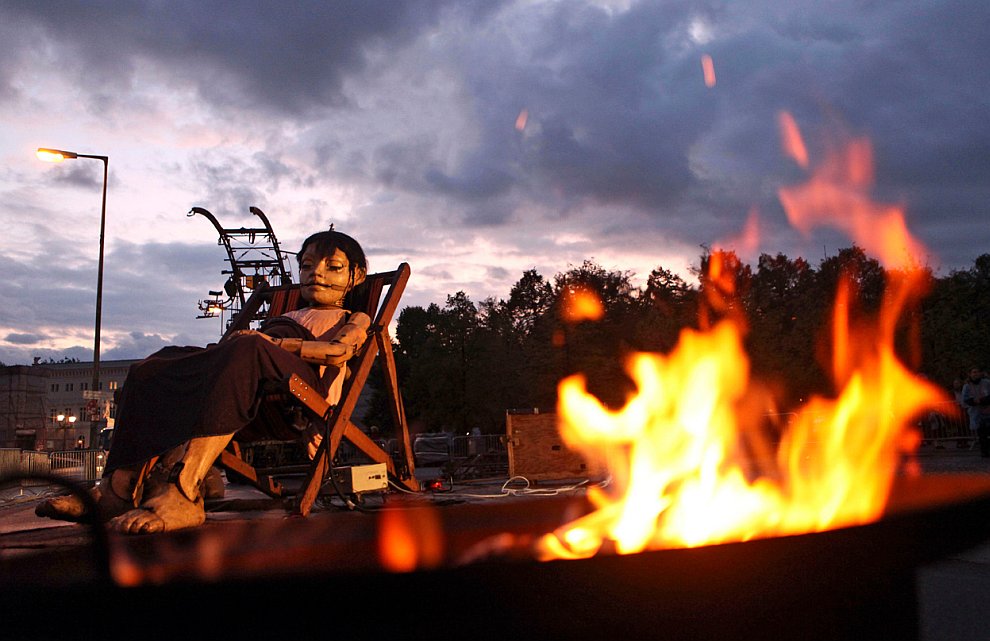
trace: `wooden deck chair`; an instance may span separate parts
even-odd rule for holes
[[[349,295],[347,307],[353,311],[365,311],[372,319],[369,335],[363,347],[347,363],[350,373],[343,386],[340,401],[331,407],[319,393],[294,374],[280,384],[282,395],[326,428],[323,439],[305,474],[304,481],[292,504],[293,513],[308,515],[327,477],[342,442],[346,441],[374,462],[386,464],[390,481],[412,491],[419,491],[408,427],[397,379],[395,362],[388,330],[410,273],[410,266],[403,262],[395,271],[370,274],[362,285]],[[351,416],[375,360],[379,361],[401,452],[397,461],[351,421]],[[258,288],[232,321],[221,341],[234,332],[248,328],[251,321],[261,317],[272,318],[298,308],[303,304],[298,284]],[[261,473],[242,458],[237,440],[233,440],[218,460],[219,465],[242,477],[270,496],[283,497],[286,490],[272,477]],[[264,402],[260,412],[261,420],[283,420],[281,411]]]

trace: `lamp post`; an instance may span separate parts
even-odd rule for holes
[[[54,419],[59,429],[56,431],[56,435],[61,432],[62,450],[66,450],[66,443],[68,431],[72,429],[77,419],[77,416],[67,416],[63,414],[58,414]]]
[[[65,448],[65,434],[64,429],[65,425],[66,415],[62,414],[58,414],[54,419],[56,423],[58,429],[56,429],[55,434],[56,437],[61,435],[62,447],[63,451]],[[53,444],[55,440],[53,439]]]
[[[104,168],[103,177],[102,202],[100,227],[99,244],[98,275],[96,301],[92,388],[94,393],[99,394],[100,372],[100,345],[104,259],[104,241],[106,210],[106,200],[108,169],[108,156],[83,154],[69,151],[45,148],[39,148],[36,153],[39,159],[49,162],[60,162],[67,159],[87,158],[101,160]],[[99,435],[99,419],[90,421],[90,434],[89,441],[90,447],[94,447]]]

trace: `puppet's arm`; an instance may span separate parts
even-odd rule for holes
[[[317,364],[338,366],[349,360],[364,343],[372,320],[368,315],[360,312],[356,312],[351,314],[347,322],[330,341],[308,341],[297,338],[274,338],[266,336],[267,340],[300,357],[304,361]]]

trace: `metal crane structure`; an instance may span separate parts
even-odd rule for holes
[[[251,206],[249,211],[259,218],[264,227],[224,228],[211,212],[201,207],[193,207],[186,216],[191,217],[197,214],[204,216],[213,224],[219,235],[218,244],[225,247],[229,268],[220,272],[228,277],[221,291],[209,291],[210,298],[199,301],[198,306],[201,313],[197,318],[221,318],[221,335],[226,329],[230,322],[243,307],[246,300],[254,290],[266,285],[278,286],[292,283],[292,275],[288,268],[287,254],[279,247],[279,243],[268,219],[261,209]],[[260,320],[267,316],[267,308],[261,308],[256,313],[255,318]]]

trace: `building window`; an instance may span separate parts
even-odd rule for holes
[[[109,389],[112,390],[117,390],[118,388],[118,382],[114,380],[110,381],[109,382]]]
[[[102,391],[103,387],[103,381],[100,381],[98,385],[98,390]]]
[[[58,392],[59,390],[59,385],[58,383],[55,383],[51,384],[51,391],[54,392]]]
[[[66,390],[64,391],[70,392],[68,391],[73,391],[74,385],[73,383],[67,383],[66,386]]]
[[[81,383],[80,389],[84,391],[89,389],[89,384],[86,382],[82,382],[84,383]]]

